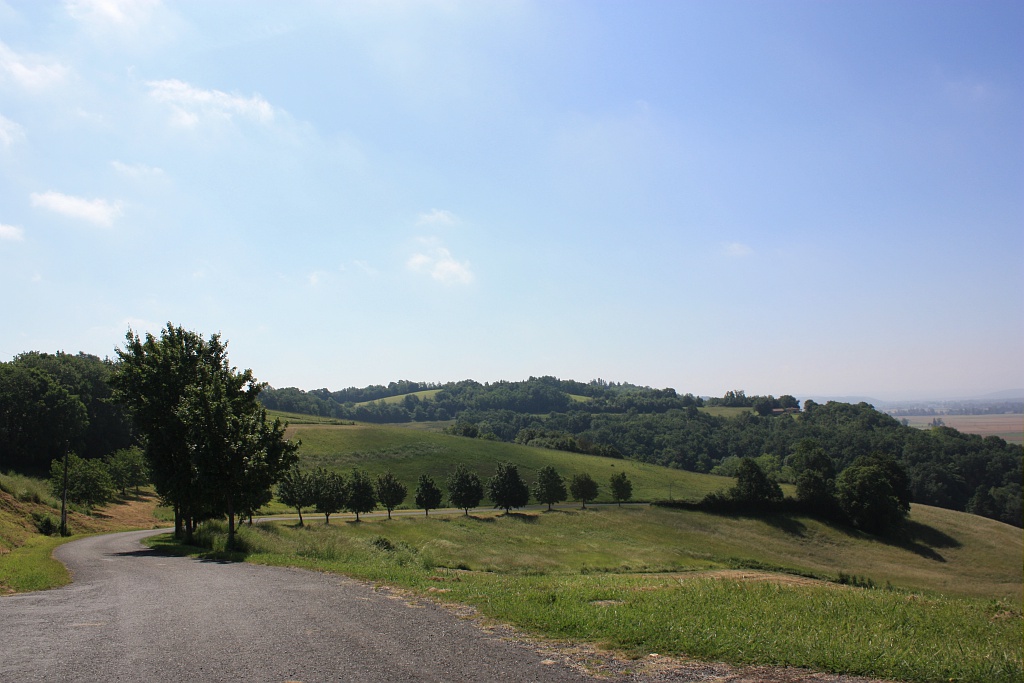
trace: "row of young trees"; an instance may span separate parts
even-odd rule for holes
[[[297,510],[300,526],[304,524],[302,510],[310,508],[323,515],[327,524],[331,515],[344,510],[356,515],[356,520],[379,505],[387,510],[388,516],[406,500],[408,488],[389,471],[378,475],[375,479],[362,470],[354,468],[349,476],[319,468],[306,472],[294,467],[285,473],[277,487],[277,497],[280,502]],[[548,509],[570,497],[586,507],[586,503],[596,500],[600,487],[588,473],[574,474],[567,483],[552,465],[541,468],[536,481],[530,486],[522,478],[516,465],[504,462],[498,463],[494,476],[484,480],[460,463],[445,481],[449,505],[463,510],[467,516],[470,510],[479,506],[486,495],[495,507],[509,512],[527,505],[532,497],[539,503],[548,505]],[[415,493],[415,505],[429,516],[429,510],[440,508],[445,495],[430,475],[423,474],[419,477]],[[621,505],[632,498],[632,484],[623,471],[611,477],[609,484],[613,500]]]

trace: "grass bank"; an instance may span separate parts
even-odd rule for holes
[[[1020,681],[1022,674],[1019,530],[976,527],[970,519],[958,527],[939,509],[914,509],[914,537],[895,544],[832,528],[804,518],[761,520],[710,516],[702,513],[642,508],[608,508],[599,510],[466,517],[410,518],[299,527],[278,523],[242,528],[241,539],[248,561],[332,571],[477,608],[482,615],[540,635],[585,641],[638,656],[656,653],[747,664],[769,664],[915,681]],[[224,550],[224,527],[211,524],[199,538],[207,547]],[[990,551],[995,553],[979,567],[975,555]],[[153,545],[168,547],[168,539],[152,539]]]
[[[94,510],[87,514],[77,507],[68,512],[68,524],[71,536],[62,538],[41,533],[41,528],[58,528],[60,521],[60,501],[53,497],[45,480],[12,473],[0,474],[0,595],[59,587],[71,582],[65,567],[51,557],[53,549],[61,544],[89,534],[153,527],[167,523],[157,506],[156,497],[151,490],[145,490],[139,495],[130,495],[114,503]]]

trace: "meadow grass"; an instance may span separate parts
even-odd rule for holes
[[[59,545],[73,539],[38,535],[34,535],[25,539],[23,544],[7,553],[0,555],[0,587],[17,592],[40,590],[58,587],[68,584],[71,580],[69,573],[63,565],[52,557],[53,550]]]
[[[477,608],[480,614],[542,636],[584,641],[637,656],[655,653],[724,661],[736,664],[773,664],[915,681],[1019,681],[1021,677],[1021,537],[1017,529],[944,510],[914,507],[911,538],[897,543],[823,525],[805,518],[762,520],[641,507],[502,515],[497,514],[308,524],[304,528],[278,523],[243,527],[239,536],[244,553],[233,556],[256,562],[327,570]],[[218,523],[205,527],[205,546],[223,550],[226,531]],[[844,574],[856,574],[879,588],[856,588],[835,583]],[[738,566],[775,568],[776,572],[728,571]],[[165,537],[149,541],[158,546],[174,545]],[[984,553],[996,555],[976,565]]]
[[[414,396],[421,400],[432,400],[441,389],[433,389],[431,390],[425,390],[387,397],[381,399],[377,399],[355,403],[356,406],[373,404],[379,402],[387,404],[397,404],[404,403],[406,396]]]
[[[59,498],[55,497],[50,489],[48,480],[24,475],[9,471],[5,473],[0,473],[0,490],[7,492],[20,502],[30,502],[44,504],[53,507],[59,507]]]
[[[673,498],[687,500],[698,500],[707,494],[730,486],[735,482],[731,478],[690,472],[633,461],[557,451],[514,444],[453,436],[424,430],[380,425],[323,425],[297,424],[289,426],[287,437],[301,439],[300,466],[307,470],[319,466],[346,473],[353,467],[359,467],[374,475],[389,469],[413,492],[420,474],[429,474],[442,489],[446,478],[460,462],[484,479],[493,475],[497,462],[506,461],[515,463],[526,482],[532,483],[541,467],[552,464],[567,480],[574,474],[588,472],[601,486],[597,502],[611,502],[608,480],[614,474],[625,470],[633,485],[633,500],[645,501]]]

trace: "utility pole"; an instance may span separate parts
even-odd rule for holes
[[[61,514],[61,536],[64,537],[68,536],[67,521],[67,500],[68,490],[69,444],[66,442],[63,461],[63,482],[62,491]]]

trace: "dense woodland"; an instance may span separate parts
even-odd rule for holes
[[[750,396],[734,390],[719,398],[703,398],[674,391],[596,380],[586,383],[543,376],[520,382],[478,383],[470,380],[441,385],[406,381],[338,391],[265,388],[257,394],[265,408],[318,416],[381,423],[445,421],[450,434],[649,462],[687,470],[735,476],[743,459],[753,459],[774,481],[796,483],[800,474],[799,453],[814,448],[824,450],[838,475],[860,458],[882,454],[896,460],[908,473],[912,501],[976,513],[1022,527],[1022,448],[997,437],[982,438],[942,426],[925,431],[911,428],[866,404],[804,402],[802,410],[793,396]],[[46,476],[53,460],[69,449],[87,460],[101,458],[140,442],[124,407],[115,401],[111,383],[120,362],[83,354],[29,352],[0,365],[0,468]],[[413,394],[430,391],[423,399]]]
[[[896,459],[908,473],[913,502],[966,511],[1022,526],[1022,447],[998,438],[965,434],[946,426],[924,431],[907,426],[867,404],[805,402],[801,410],[793,396],[748,396],[742,391],[730,391],[720,398],[703,398],[668,390],[594,380],[588,383],[543,377],[520,382],[483,383],[463,381],[439,386],[405,381],[362,389],[302,391],[294,388],[266,390],[260,397],[268,408],[320,416],[381,423],[455,420],[447,429],[453,434],[598,455],[629,458],[692,471],[734,475],[741,460],[752,458],[776,481],[796,483],[799,473],[793,458],[802,445],[823,448],[840,474],[858,458],[882,454]],[[422,399],[409,393],[436,389],[432,398]],[[404,396],[399,402],[384,402],[390,396]],[[720,411],[716,408],[749,408],[741,411]]]

